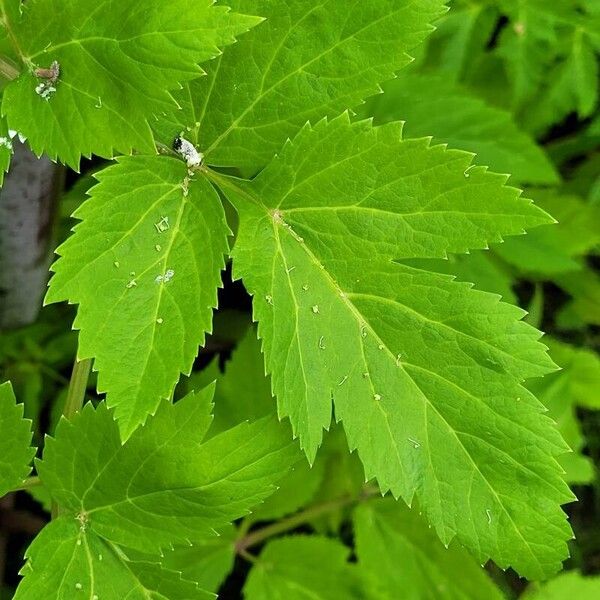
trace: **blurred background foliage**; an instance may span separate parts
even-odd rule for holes
[[[576,535],[564,573],[544,584],[530,584],[489,564],[483,569],[456,543],[446,550],[417,513],[378,498],[364,478],[357,456],[348,454],[342,429],[333,425],[313,467],[301,462],[272,497],[247,518],[214,537],[168,553],[164,562],[225,597],[266,598],[265,568],[285,581],[292,599],[297,582],[320,591],[318,598],[518,598],[549,600],[600,598],[600,273],[600,123],[599,96],[600,0],[455,0],[411,65],[383,87],[383,92],[355,109],[357,118],[373,117],[376,123],[403,120],[405,137],[432,136],[432,141],[476,153],[475,162],[511,176],[510,180],[558,221],[484,250],[427,263],[427,267],[451,274],[524,309],[527,321],[546,332],[545,342],[560,371],[528,384],[548,409],[573,451],[561,459],[566,478],[580,501],[566,507]],[[177,398],[216,379],[214,434],[239,422],[276,411],[250,315],[250,298],[226,271],[213,333],[199,355],[193,373],[179,383]],[[0,334],[0,381],[11,380],[28,416],[34,420],[37,442],[52,431],[63,404],[78,337],[71,329],[75,310],[67,306],[48,306],[42,310],[37,323]],[[0,557],[5,597],[11,597],[24,549],[48,516],[43,488],[11,495],[0,502]],[[103,164],[89,162],[84,175],[68,173],[67,190],[60,202],[56,239],[62,241],[73,224],[69,217],[93,182],[90,172]],[[361,565],[368,566],[369,580],[362,576]],[[94,398],[95,383],[92,378],[88,394]],[[299,570],[295,557],[304,556]]]

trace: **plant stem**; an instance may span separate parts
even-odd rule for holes
[[[81,408],[84,402],[87,385],[92,363],[92,359],[85,359],[80,361],[76,360],[73,369],[66,400],[63,410],[63,415],[68,419],[72,418]]]
[[[366,487],[360,496],[346,496],[310,507],[301,512],[245,535],[238,540],[235,545],[236,552],[241,556],[245,556],[246,550],[251,547],[261,543],[269,538],[294,529],[322,515],[339,510],[347,506],[364,501],[379,493],[378,489],[371,487]]]
[[[67,396],[63,410],[63,416],[70,420],[83,406],[89,376],[92,364],[92,359],[85,359],[80,361],[76,359],[73,369],[68,389]],[[57,503],[52,501],[52,519],[56,518],[60,513],[60,509]]]
[[[20,73],[17,67],[10,60],[5,57],[0,57],[0,75],[7,80],[11,81],[17,78]]]
[[[21,485],[12,491],[22,491],[41,485],[41,479],[37,476],[32,476],[23,481]]]

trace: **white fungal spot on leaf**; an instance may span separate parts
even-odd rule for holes
[[[312,305],[312,312],[315,314],[319,314],[319,307],[318,305],[314,305],[313,307]]]
[[[7,137],[2,136],[4,137],[0,137],[0,147],[2,147],[7,148],[11,153],[13,149],[13,145],[11,140]]]

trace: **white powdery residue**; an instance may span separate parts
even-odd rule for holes
[[[0,137],[0,146],[6,148],[10,151],[12,152],[13,148],[13,146],[11,140],[7,137],[2,136],[4,137]]]
[[[199,167],[202,163],[204,157],[203,154],[198,151],[191,142],[180,136],[175,139],[173,146],[173,149],[185,159],[188,167]]]
[[[158,275],[155,279],[155,283],[159,284],[168,282],[174,277],[175,273],[173,269],[168,269],[164,274]]]
[[[56,91],[56,87],[48,82],[43,82],[36,85],[35,91],[40,97],[47,101],[48,101]]]

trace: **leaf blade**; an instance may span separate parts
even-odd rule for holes
[[[446,544],[455,536],[482,560],[492,557],[502,566],[512,565],[528,577],[541,577],[559,568],[570,532],[560,505],[572,499],[555,458],[567,449],[539,402],[520,384],[524,378],[540,376],[554,369],[536,330],[520,320],[525,313],[450,277],[411,267],[393,259],[443,256],[445,252],[484,246],[488,239],[548,221],[547,215],[504,186],[505,179],[473,168],[465,178],[468,157],[407,140],[408,147],[416,150],[407,162],[396,126],[372,132],[366,123],[351,124],[343,117],[302,132],[265,171],[249,183],[214,176],[240,214],[240,227],[233,255],[235,277],[241,277],[254,297],[254,313],[281,414],[289,417],[305,451],[311,460],[331,419],[333,397],[336,419],[343,421],[351,450],[357,448],[368,478],[376,477],[383,491],[389,489],[410,504],[414,495]],[[393,215],[431,206],[430,178],[435,184],[434,202],[449,213],[435,228],[426,218],[405,231]],[[346,217],[346,207],[360,203],[386,209],[387,222],[362,209],[361,217]],[[430,174],[437,161],[444,166],[444,179]],[[400,172],[386,161],[388,154],[401,162]],[[298,216],[308,207],[316,213],[310,220]],[[387,177],[398,187],[390,192]],[[444,199],[444,185],[452,192]],[[472,219],[482,219],[472,230]]]
[[[109,407],[114,407],[123,433],[126,437],[155,410],[161,399],[170,397],[181,372],[189,373],[205,332],[211,330],[212,310],[217,304],[217,293],[230,233],[222,205],[216,192],[203,176],[191,178],[183,162],[171,157],[120,157],[117,164],[95,174],[100,183],[91,190],[91,197],[74,215],[83,221],[75,227],[75,233],[57,251],[60,257],[53,267],[54,273],[46,299],[47,303],[66,300],[80,305],[74,327],[80,329],[79,358],[95,358],[95,369],[99,371],[98,390],[107,393]]]
[[[2,434],[0,438],[0,498],[8,492],[20,486],[31,471],[31,461],[35,453],[35,449],[31,447],[32,435],[31,420],[23,418],[24,404],[17,404],[11,384],[7,382],[0,385],[0,430]]]

